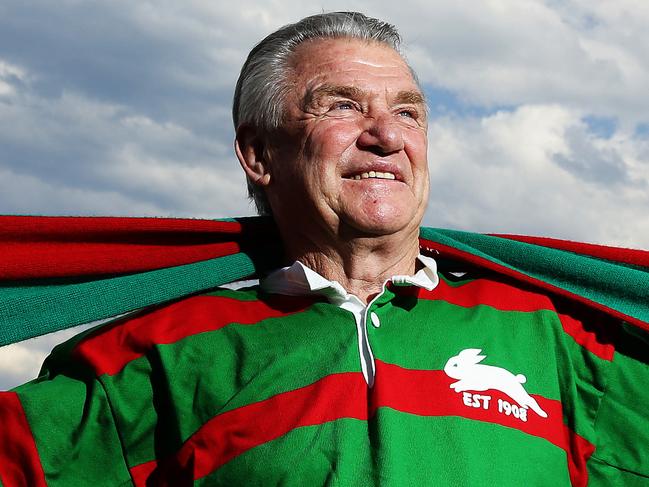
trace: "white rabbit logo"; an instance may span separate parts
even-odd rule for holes
[[[472,391],[483,391],[491,389],[503,392],[525,409],[530,408],[543,418],[547,418],[547,414],[527,392],[522,385],[526,381],[526,377],[522,374],[515,375],[504,368],[486,365],[478,365],[487,355],[480,355],[481,349],[464,349],[456,356],[449,358],[443,370],[450,378],[460,379],[449,386],[457,392]]]

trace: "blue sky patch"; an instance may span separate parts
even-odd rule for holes
[[[636,125],[635,131],[635,135],[638,137],[643,138],[649,138],[649,122],[644,122]]]
[[[441,87],[426,85],[424,88],[424,93],[427,99],[431,117],[453,115],[461,117],[474,117],[481,118],[489,116],[501,111],[514,111],[515,107],[506,105],[496,105],[488,106],[476,104],[472,104],[462,99],[458,93]]]
[[[617,119],[613,117],[598,117],[593,115],[589,115],[581,119],[588,127],[589,132],[599,138],[610,138],[615,132],[617,128]]]

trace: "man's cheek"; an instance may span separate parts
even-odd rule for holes
[[[355,141],[362,132],[362,128],[357,126],[357,124],[349,120],[334,120],[327,123],[318,131],[317,138],[322,152],[335,153],[341,154],[346,148],[355,145]]]

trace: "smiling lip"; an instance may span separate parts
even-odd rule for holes
[[[379,159],[369,164],[360,165],[343,175],[344,179],[355,180],[376,179],[381,180],[396,181],[400,182],[404,180],[397,164]]]
[[[353,175],[348,177],[348,179],[358,180],[365,179],[376,179],[393,180],[397,179],[395,174],[391,172],[368,171]]]

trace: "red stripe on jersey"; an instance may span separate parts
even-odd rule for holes
[[[229,324],[251,325],[265,319],[285,316],[302,311],[315,302],[313,298],[307,298],[273,295],[264,301],[240,301],[232,298],[219,296],[197,296],[184,299],[166,306],[148,311],[134,317],[128,317],[106,327],[101,328],[87,337],[74,348],[73,355],[88,363],[98,375],[106,374],[113,375],[118,373],[131,361],[143,356],[157,344],[172,344],[186,337],[204,332],[217,330]]]
[[[464,394],[456,392],[449,386],[456,380],[447,376],[443,371],[415,370],[405,369],[398,366],[376,361],[376,380],[371,400],[377,401],[372,410],[384,405],[403,412],[425,416],[458,416],[470,419],[497,424],[516,429],[528,434],[542,438],[566,451],[571,482],[573,486],[587,486],[586,462],[594,450],[594,446],[582,437],[571,430],[564,424],[561,403],[538,395],[531,395],[549,417],[543,418],[530,409],[526,410],[526,421],[516,418],[510,406],[518,404],[513,399],[501,392],[494,390],[479,391],[474,393],[490,398],[485,407],[485,400],[478,400],[478,405],[466,406]]]
[[[610,343],[601,342],[601,335],[591,330],[587,330],[582,322],[566,314],[559,313],[551,299],[546,295],[526,290],[504,283],[488,279],[479,279],[454,287],[440,279],[439,285],[431,291],[416,287],[406,288],[416,293],[418,298],[429,300],[441,300],[461,307],[472,307],[480,305],[489,306],[501,311],[509,311],[532,312],[546,310],[556,313],[562,325],[564,332],[573,338],[575,342],[600,358],[611,362],[614,352],[614,346]]]
[[[462,307],[473,307],[479,305],[486,305],[502,311],[511,311],[532,312],[542,310],[550,310],[555,311],[554,305],[548,296],[509,285],[505,283],[484,278],[480,278],[457,286],[452,286],[440,279],[438,286],[431,291],[416,287],[412,288],[418,292],[417,296],[422,299],[433,300],[443,300]]]
[[[41,464],[39,456],[30,427],[18,395],[13,392],[0,392],[0,446],[0,479],[4,487],[31,486],[35,487],[46,486],[45,476]]]
[[[588,484],[588,472],[586,463],[595,450],[595,446],[581,436],[573,432],[569,427],[564,424],[564,435],[568,440],[568,447],[566,450],[568,461],[568,468],[572,486],[575,487],[586,487]]]
[[[603,360],[612,361],[614,356],[615,348],[612,343],[604,343],[600,341],[600,335],[594,331],[588,330],[584,327],[584,323],[568,315],[557,313],[565,332],[575,340],[575,342]]]
[[[188,439],[174,456],[160,461],[149,462],[133,467],[131,473],[137,485],[186,485],[211,473],[230,460],[256,446],[269,442],[299,427],[316,425],[342,418],[369,419],[380,407],[388,407],[402,412],[424,416],[455,416],[502,425],[545,439],[567,452],[569,472],[574,486],[583,486],[587,480],[586,461],[594,449],[590,443],[566,427],[563,422],[561,402],[537,396],[532,396],[549,417],[543,419],[531,410],[526,410],[526,422],[505,411],[517,403],[501,392],[490,390],[479,394],[491,397],[487,408],[467,406],[463,394],[454,392],[449,386],[454,381],[442,371],[412,370],[377,361],[376,382],[369,395],[361,373],[344,373],[330,375],[308,386],[276,395],[268,399],[223,413],[210,420]],[[510,406],[499,412],[499,400],[507,402]]]
[[[366,384],[361,373],[342,373],[328,376],[306,387],[276,395],[266,400],[241,407],[216,416],[205,424],[191,437],[186,441],[176,455],[160,463],[159,468],[155,469],[155,462],[141,464],[131,469],[131,474],[137,486],[156,485],[192,485],[192,480],[204,477],[230,460],[253,447],[273,440],[299,427],[320,424],[342,418],[354,418],[366,420],[369,415],[365,401]],[[264,420],[272,417],[271,421]]]
[[[135,487],[144,487],[156,485],[158,486],[171,485],[166,483],[166,479],[158,479],[156,483],[152,480],[156,477],[152,477],[158,465],[156,461],[151,461],[146,463],[138,465],[139,466],[130,469],[130,473]],[[183,483],[179,483],[177,487],[181,487],[184,485],[193,485],[193,479],[187,479],[187,481]]]

